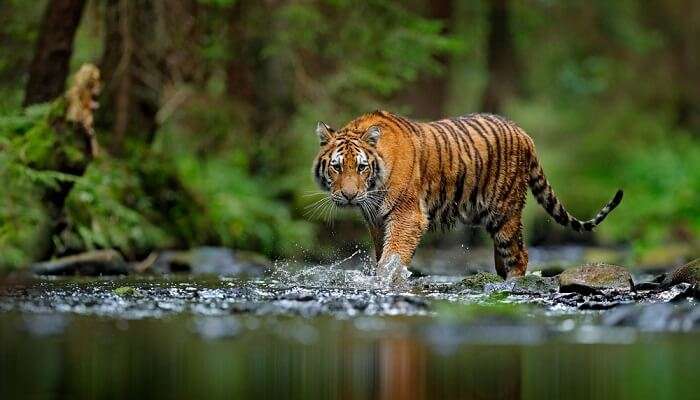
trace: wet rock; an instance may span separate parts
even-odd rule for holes
[[[505,292],[513,294],[538,295],[542,295],[556,292],[559,287],[555,278],[544,278],[537,275],[531,274],[524,276],[510,279],[504,282],[490,283],[484,285],[484,290],[486,293]]]
[[[195,275],[209,275],[228,276],[247,275],[260,276],[272,265],[265,257],[254,253],[244,252],[235,252],[230,249],[215,247],[200,247],[185,251],[167,251],[160,254],[152,266],[152,270],[158,273],[189,273]]]
[[[316,300],[316,297],[313,292],[309,290],[300,289],[285,293],[279,296],[278,299],[283,300],[289,300],[305,302],[308,301]]]
[[[566,269],[561,266],[557,265],[552,265],[544,267],[543,267],[539,269],[541,277],[553,277],[558,275],[565,271],[565,270]]]
[[[519,294],[543,294],[556,292],[558,288],[558,283],[555,278],[539,276],[532,274],[512,279],[514,285],[512,289],[512,293]]]
[[[634,290],[637,291],[649,291],[656,290],[660,289],[661,285],[659,283],[655,282],[644,282],[634,285]]]
[[[672,272],[665,276],[661,284],[664,288],[682,283],[687,283],[693,285],[700,283],[700,259],[696,259],[676,269]]]
[[[601,321],[605,326],[619,326],[632,327],[646,331],[686,331],[695,330],[700,328],[700,310],[692,304],[688,303],[676,305],[671,303],[658,303],[654,304],[637,304],[622,306],[614,309],[604,314]]]
[[[503,278],[495,274],[487,272],[480,271],[475,274],[467,276],[460,282],[456,285],[458,289],[464,289],[476,291],[484,291],[487,284],[498,284],[504,282]]]
[[[558,276],[560,291],[564,292],[593,293],[606,290],[625,291],[629,291],[633,288],[633,283],[631,275],[627,269],[623,267],[607,264],[598,263],[600,264],[589,264],[567,270]]]
[[[699,293],[697,285],[691,285],[687,283],[681,283],[675,286],[675,287],[678,292],[671,300],[671,302],[677,302],[682,301],[689,298],[699,298]]]
[[[110,249],[103,250],[92,251],[33,264],[29,267],[35,274],[44,276],[51,275],[79,275],[88,276],[111,275],[124,275],[129,273],[127,264],[121,255],[117,251]]]

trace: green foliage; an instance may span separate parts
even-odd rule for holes
[[[189,215],[182,215],[183,219],[196,218],[198,226],[205,228],[207,240],[202,237],[202,229],[188,242],[192,244],[208,242],[261,251],[273,255],[289,255],[295,252],[299,246],[310,246],[314,236],[312,224],[296,215],[290,207],[288,197],[300,188],[293,181],[302,176],[307,179],[308,168],[290,168],[284,175],[274,174],[252,173],[252,139],[234,129],[240,123],[226,107],[208,107],[210,101],[204,96],[183,108],[177,118],[163,128],[157,139],[157,147],[163,152],[172,155],[173,165],[184,189],[201,200],[199,208]],[[206,136],[189,134],[193,131],[209,132]],[[298,160],[290,154],[289,164]],[[281,159],[276,168],[284,168]]]
[[[4,145],[0,145],[3,149],[0,153],[0,185],[2,185],[2,196],[0,196],[0,256],[0,269],[7,267],[13,268],[27,264],[32,259],[32,255],[40,251],[46,244],[49,234],[49,226],[50,222],[46,207],[42,200],[43,187],[30,177],[28,171],[35,172],[18,164],[11,154]]]
[[[312,128],[319,119],[338,127],[356,115],[379,107],[417,116],[405,94],[422,77],[443,75],[451,88],[444,114],[464,114],[478,110],[488,74],[487,50],[489,1],[455,2],[450,21],[430,19],[426,2],[319,0],[267,4],[234,0],[198,0],[191,5],[198,10],[187,19],[196,29],[160,26],[164,53],[172,47],[188,47],[166,59],[163,76],[144,76],[149,85],[166,84],[155,143],[128,136],[126,156],[110,158],[109,149],[82,174],[85,158],[83,139],[55,133],[62,128],[63,101],[19,109],[43,4],[14,0],[0,3],[0,186],[0,265],[23,266],[50,245],[62,252],[113,246],[135,259],[154,248],[220,244],[286,256],[308,248],[318,250],[317,239],[334,231],[303,215],[304,208],[316,199],[305,194],[316,189],[308,169],[319,145]],[[631,243],[639,255],[670,244],[697,245],[700,235],[700,145],[697,126],[682,120],[681,95],[699,84],[692,56],[698,51],[686,37],[696,23],[664,2],[648,6],[656,12],[653,19],[646,7],[632,0],[595,2],[510,2],[511,26],[524,94],[506,104],[503,114],[517,122],[533,137],[550,181],[571,212],[582,218],[590,216],[619,188],[625,189],[625,200],[596,232],[596,240],[609,243]],[[72,69],[85,61],[95,61],[105,47],[101,6],[89,2],[75,40]],[[54,221],[46,195],[73,184],[61,219],[64,228],[54,238],[47,235]],[[527,227],[542,226],[549,232],[566,234],[531,201],[527,211]],[[230,86],[236,61],[252,66],[248,78],[255,96]],[[190,9],[176,2],[171,17]],[[332,240],[339,247],[358,236]],[[110,132],[97,132],[106,148]],[[446,67],[438,55],[450,59]]]
[[[48,190],[56,190],[61,183],[73,180],[73,176],[55,171],[38,169],[46,165],[46,160],[39,161],[40,154],[49,154],[48,160],[60,151],[50,151],[59,141],[50,124],[55,110],[61,108],[61,104],[50,104],[31,108],[20,114],[13,114],[0,118],[0,185],[2,192],[0,199],[0,261],[0,267],[16,267],[24,265],[30,261],[45,248],[50,237],[50,215],[44,197]]]
[[[29,63],[33,54],[40,18],[47,2],[43,0],[34,1],[14,0],[5,0],[0,3],[0,49],[0,116],[10,112],[18,110],[23,98],[23,86],[25,81]]]
[[[4,188],[0,200],[0,266],[14,268],[23,266],[41,256],[50,243],[60,253],[97,248],[116,248],[130,256],[144,253],[153,248],[173,245],[179,237],[162,228],[172,226],[160,220],[169,217],[177,207],[160,211],[154,205],[157,197],[144,190],[143,180],[153,173],[151,163],[139,163],[137,169],[127,160],[116,160],[106,157],[94,160],[82,176],[63,172],[84,163],[84,151],[78,146],[82,140],[68,130],[60,134],[53,128],[62,123],[63,101],[59,100],[53,103],[30,108],[19,114],[12,114],[0,119],[0,185]],[[69,186],[72,190],[65,201],[65,210],[54,210],[47,198]],[[52,232],[58,212],[65,227],[52,238]],[[181,193],[178,198],[185,198],[186,193]]]
[[[279,20],[279,25],[286,28],[273,32],[267,50],[268,54],[292,58],[296,70],[305,75],[313,71],[324,71],[323,76],[311,84],[315,87],[307,89],[320,98],[329,97],[343,105],[365,111],[369,108],[368,102],[394,93],[416,79],[421,72],[441,73],[441,66],[435,58],[435,54],[459,51],[462,47],[461,42],[455,38],[441,34],[443,22],[426,18],[395,3],[384,1],[355,2],[349,1],[326,1],[323,7],[312,3],[291,3],[280,8],[273,17]],[[301,57],[305,54],[314,56],[308,61]]]
[[[159,210],[155,208],[151,198],[147,195],[137,173],[123,162],[106,158],[102,158],[92,162],[83,176],[78,179],[66,200],[65,209],[66,228],[54,239],[57,249],[61,252],[103,248],[117,248],[130,257],[148,252],[150,249],[170,246],[174,243],[172,235],[153,222]]]

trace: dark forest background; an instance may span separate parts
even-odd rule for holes
[[[422,120],[485,111],[502,114],[519,123],[533,137],[550,180],[567,207],[577,216],[588,217],[620,187],[626,190],[625,200],[593,236],[580,236],[559,228],[530,200],[525,223],[531,244],[578,242],[632,247],[634,257],[641,260],[663,251],[687,256],[700,249],[700,3],[692,0],[606,1],[507,0],[475,1],[220,0],[5,0],[0,3],[0,267],[17,268],[36,260],[98,248],[117,248],[130,259],[141,259],[154,249],[217,245],[257,251],[274,258],[304,255],[311,258],[368,243],[358,215],[342,212],[331,225],[304,210],[314,199],[310,166],[318,145],[314,130],[317,119],[338,127],[357,115],[380,107]],[[69,77],[86,62],[98,66],[103,82],[94,124],[100,154],[88,153],[71,125],[62,123]],[[480,238],[464,228],[450,237],[477,243]],[[428,244],[448,239],[435,237]]]

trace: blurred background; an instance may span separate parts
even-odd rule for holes
[[[532,245],[575,243],[626,249],[634,264],[660,264],[699,255],[700,243],[700,4],[691,0],[610,1],[598,0],[387,1],[203,0],[4,0],[0,4],[0,270],[17,269],[37,260],[99,248],[116,248],[131,260],[140,260],[155,250],[211,245],[255,251],[272,258],[330,259],[370,244],[358,214],[338,213],[331,224],[307,211],[316,189],[309,168],[319,146],[313,130],[318,119],[338,128],[357,115],[380,108],[422,120],[485,111],[501,114],[519,123],[534,139],[545,169],[557,193],[574,215],[589,218],[619,188],[625,189],[625,201],[593,235],[576,235],[556,225],[530,198],[525,221],[527,241]],[[85,62],[99,67],[103,84],[94,123],[100,153],[93,157],[64,120],[64,94],[73,73]],[[422,248],[491,245],[478,231],[463,228],[446,235],[430,235]]]

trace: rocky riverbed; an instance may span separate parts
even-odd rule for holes
[[[644,330],[700,330],[700,310],[695,306],[699,297],[697,260],[659,277],[635,277],[624,267],[606,264],[590,264],[568,269],[560,274],[544,277],[537,273],[506,281],[491,273],[481,272],[467,276],[426,276],[410,279],[408,285],[399,289],[388,287],[381,280],[354,269],[343,269],[336,265],[307,267],[292,269],[286,266],[272,267],[254,277],[170,274],[166,275],[132,275],[94,278],[68,277],[29,278],[0,288],[0,312],[14,312],[36,314],[68,313],[128,319],[157,318],[177,314],[202,316],[255,315],[284,315],[310,317],[325,315],[337,317],[416,315],[440,317],[447,304],[454,308],[461,306],[499,305],[512,307],[527,306],[534,314],[563,316],[592,315],[596,324],[634,326]],[[656,315],[656,319],[647,318],[645,313]]]
[[[419,398],[574,398],[692,398],[698,393],[693,381],[700,352],[700,310],[698,306],[697,261],[658,275],[609,264],[585,264],[563,269],[544,269],[508,282],[478,267],[463,274],[414,274],[406,285],[397,289],[364,272],[361,254],[324,265],[272,263],[222,250],[207,248],[192,252],[171,253],[132,265],[110,251],[32,266],[35,274],[20,274],[0,282],[0,398],[80,398],[163,397],[179,399],[199,398],[205,392],[208,398],[402,398],[408,392]],[[602,392],[586,393],[593,381]],[[74,274],[98,273],[103,276],[78,276]]]

